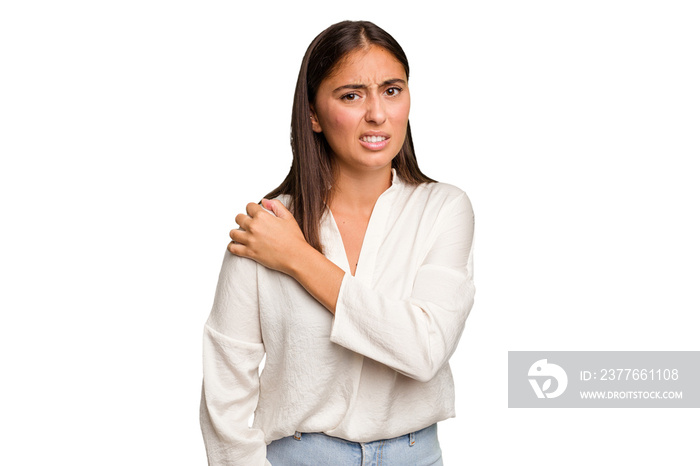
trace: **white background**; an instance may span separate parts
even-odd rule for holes
[[[476,302],[452,365],[458,393],[456,418],[439,424],[446,465],[534,464],[697,464],[698,409],[507,409],[507,350],[698,350],[700,258],[699,184],[700,128],[700,13],[696,1],[632,1],[336,2],[289,2],[285,4],[140,0],[136,1],[3,2],[0,8],[1,294],[0,350],[2,382],[0,463],[7,465],[206,465],[198,417],[201,382],[201,337],[234,216],[280,183],[292,162],[288,141],[293,91],[302,55],[315,34],[342,19],[369,19],[388,31],[401,43],[411,63],[412,125],[418,160],[428,176],[459,186],[470,195],[476,214]]]

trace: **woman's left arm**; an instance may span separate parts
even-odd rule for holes
[[[249,257],[270,268],[274,268],[295,278],[310,294],[335,315],[331,335],[331,341],[386,365],[407,376],[420,381],[429,381],[445,365],[455,350],[474,300],[472,245],[475,217],[467,195],[463,193],[450,203],[439,227],[440,232],[415,277],[411,294],[407,299],[390,299],[348,274],[308,244],[291,213],[277,200],[263,200],[263,205],[274,212],[274,217],[256,204],[248,204],[248,216],[240,214],[235,220],[244,230],[232,230],[229,249],[232,253]]]
[[[465,193],[451,201],[438,227],[439,233],[428,254],[420,266],[414,279],[410,297],[403,299],[392,299],[371,288],[349,274],[344,276],[337,300],[331,336],[331,341],[380,362],[409,377],[424,382],[430,381],[445,366],[455,350],[474,302],[473,263],[472,248],[474,217],[470,202]]]
[[[269,268],[280,271],[293,277],[318,301],[332,313],[335,313],[335,308],[344,274],[343,270],[306,242],[302,232],[293,216],[279,200],[262,199],[263,207],[254,203],[249,203],[246,208],[247,214],[238,214],[235,219],[242,229],[231,230],[230,235],[232,241],[228,246],[229,251],[236,255],[250,258]],[[265,209],[272,211],[274,215],[269,214]]]

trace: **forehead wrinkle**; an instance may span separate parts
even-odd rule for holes
[[[370,44],[367,46],[354,49],[343,56],[332,68],[328,74],[324,79],[324,81],[333,79],[343,72],[346,67],[350,66],[363,59],[373,50],[382,51],[386,53],[389,57],[388,62],[395,61],[400,67],[403,72],[402,74],[405,76],[405,69],[398,59],[390,52],[385,48],[375,44]],[[353,84],[362,82],[362,80],[352,79]]]
[[[377,88],[389,85],[395,84],[399,84],[406,85],[406,81],[401,78],[389,78],[377,83],[365,84],[362,79],[350,81],[348,84],[341,85],[332,91],[334,93],[346,89],[358,89]]]

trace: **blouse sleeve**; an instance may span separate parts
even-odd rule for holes
[[[333,342],[388,366],[402,374],[422,382],[430,381],[448,361],[455,350],[474,300],[472,245],[474,226],[474,216],[471,204],[466,194],[462,193],[450,203],[441,221],[436,239],[416,274],[410,296],[405,299],[390,299],[364,284],[348,273],[343,277],[336,306],[331,336]]]
[[[259,320],[256,265],[253,261],[226,252],[219,278],[212,310],[204,326],[203,339],[203,379],[200,409],[200,423],[208,459],[209,466],[231,466],[238,465],[269,466],[266,456],[266,447],[263,431],[249,427],[248,422],[257,405],[259,390],[258,369],[264,353]]]

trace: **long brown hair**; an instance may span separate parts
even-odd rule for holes
[[[332,153],[323,134],[313,132],[310,119],[311,107],[321,82],[333,71],[335,66],[350,52],[373,45],[380,46],[392,54],[404,67],[407,79],[409,75],[409,63],[402,48],[391,35],[371,22],[363,21],[343,21],[331,26],[318,35],[309,46],[302,61],[295,91],[291,125],[291,143],[293,158],[290,170],[283,183],[264,197],[270,199],[282,194],[291,195],[290,209],[298,223],[308,243],[323,254],[319,236],[320,220],[330,196],[330,187],[333,183],[333,166]],[[435,181],[421,172],[415,156],[409,122],[403,147],[392,160],[392,166],[403,181],[413,185]]]

